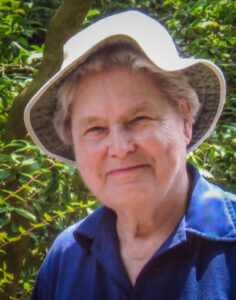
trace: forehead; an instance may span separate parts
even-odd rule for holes
[[[72,115],[76,113],[76,117],[87,115],[93,116],[97,114],[102,115],[113,114],[126,115],[129,113],[135,113],[141,111],[152,110],[156,110],[160,113],[166,113],[170,106],[168,98],[157,85],[151,75],[150,75],[143,71],[132,72],[129,68],[116,68],[110,70],[100,71],[93,74],[85,75],[81,80],[77,88],[74,101],[72,107]]]

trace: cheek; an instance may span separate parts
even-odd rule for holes
[[[101,156],[99,152],[93,149],[92,148],[90,152],[87,148],[80,145],[80,147],[76,146],[75,148],[76,158],[77,167],[85,183],[88,187],[90,190],[94,190],[90,187],[96,186],[103,177],[102,176],[102,161]]]
[[[181,156],[184,160],[186,155],[186,150],[185,137],[180,123],[170,122],[168,121],[166,122],[159,123],[155,126],[144,131],[136,136],[136,140],[141,147],[150,155],[153,157],[156,162],[156,164],[160,165],[168,160],[168,165],[173,166],[176,162]]]
[[[93,162],[82,157],[81,157],[76,161],[77,163],[77,167],[84,182],[88,189],[94,193],[97,185],[98,180],[96,178],[96,170],[94,162]]]
[[[81,147],[81,145],[75,144],[74,147],[75,156],[76,160],[77,167],[80,172],[81,175],[84,180],[87,178],[89,173],[88,170],[91,169],[93,160],[91,159],[92,155],[86,151],[85,151],[84,147]]]
[[[135,140],[137,141],[140,146],[141,144],[143,148],[153,149],[153,151],[160,151],[168,146],[168,133],[167,129],[162,126],[157,125],[147,129],[140,132],[135,136]]]
[[[86,155],[82,153],[81,153],[76,156],[76,160],[77,166],[82,176],[88,178],[86,177],[90,177],[95,172],[96,168],[97,161],[95,156],[91,156],[86,153]]]

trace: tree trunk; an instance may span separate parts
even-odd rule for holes
[[[26,133],[26,131],[23,120],[23,114],[25,106],[31,98],[43,84],[59,70],[63,59],[63,45],[69,38],[71,36],[77,32],[81,25],[92,2],[92,0],[64,0],[56,12],[51,21],[49,27],[46,37],[44,54],[42,62],[38,72],[31,84],[26,88],[15,99],[10,112],[6,126],[6,143],[13,139],[24,138]]]

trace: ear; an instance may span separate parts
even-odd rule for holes
[[[189,103],[185,98],[181,98],[179,101],[179,110],[182,116],[183,122],[183,134],[184,132],[186,146],[189,144],[192,138],[192,125],[193,127],[192,120],[191,111],[191,107]]]
[[[184,128],[183,133],[184,133],[186,146],[189,144],[192,138],[192,120],[189,118],[183,118],[184,127],[183,130]]]

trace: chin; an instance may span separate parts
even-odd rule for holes
[[[142,185],[135,183],[134,184],[130,184],[122,187],[118,189],[112,189],[112,192],[108,193],[105,198],[103,202],[101,199],[103,199],[98,197],[98,198],[103,204],[109,207],[114,206],[121,206],[125,205],[129,206],[133,203],[137,205],[138,202],[142,202],[144,205],[147,201],[147,199],[149,199],[153,198],[156,193],[154,193],[153,188],[149,187],[146,185]]]

